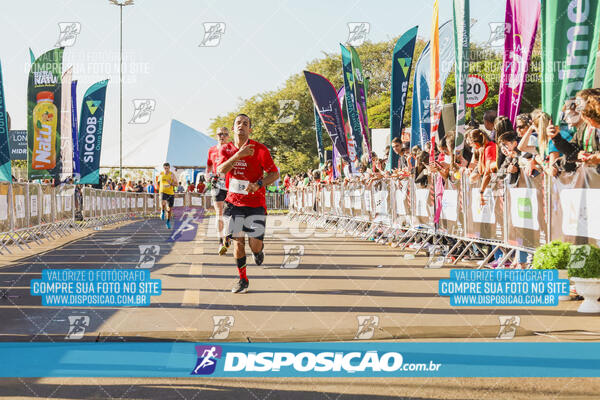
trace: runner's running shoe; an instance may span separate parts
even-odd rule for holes
[[[221,256],[226,254],[230,246],[230,242],[229,238],[224,238],[226,239],[220,239],[221,241],[221,245],[219,249],[218,254]]]
[[[249,285],[249,281],[247,280],[240,279],[232,289],[231,292],[234,293],[247,293]]]

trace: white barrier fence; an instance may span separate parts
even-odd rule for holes
[[[555,238],[577,244],[600,242],[600,209],[595,205],[600,203],[600,176],[596,168],[582,167],[574,172],[561,174],[558,178],[549,179],[544,175],[531,177],[521,174],[512,180],[494,177],[484,194],[486,205],[480,205],[480,181],[472,182],[466,177],[442,179],[438,174],[429,175],[426,185],[418,185],[412,178],[380,180],[366,186],[355,183],[298,188],[289,195],[290,217],[314,224],[321,227],[340,229],[362,237],[376,237],[380,241],[404,248],[411,244],[420,244],[417,253],[425,246],[445,243],[448,247],[444,253],[448,257],[454,258],[454,265],[470,251],[482,255],[484,265],[495,255],[501,254],[500,265],[516,255],[517,251],[532,253],[536,247]]]
[[[10,252],[9,245],[13,244],[22,249],[32,243],[41,243],[42,239],[65,235],[75,230],[138,218],[149,218],[157,215],[160,211],[160,194],[140,193],[100,190],[78,185],[62,185],[55,187],[45,184],[0,182],[0,254],[4,251]],[[174,208],[201,208],[206,212],[214,208],[210,193],[188,193],[175,193]],[[284,194],[267,193],[266,199],[268,209],[278,209],[285,208]]]

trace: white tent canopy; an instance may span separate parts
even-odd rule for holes
[[[161,166],[165,161],[176,167],[205,167],[209,148],[217,144],[216,140],[205,134],[173,118],[170,123],[166,123],[144,134],[143,138],[135,141],[135,146],[123,146],[123,168],[147,168]],[[101,167],[119,167],[118,150],[116,154],[103,154]]]

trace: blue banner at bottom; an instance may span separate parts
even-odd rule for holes
[[[596,377],[600,376],[600,365],[598,358],[600,343],[380,343],[376,342],[314,343],[74,343],[19,343],[0,343],[0,376],[5,377],[261,377]]]

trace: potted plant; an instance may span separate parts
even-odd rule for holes
[[[570,258],[570,244],[557,240],[551,242],[537,248],[534,254],[532,266],[535,269],[555,269],[559,270],[559,278],[566,279],[566,271]],[[559,300],[563,301],[566,300],[570,300],[570,296],[566,295],[564,296],[559,296]]]
[[[570,252],[571,254],[568,266],[568,274],[572,281],[576,283],[578,294],[584,297],[584,300],[577,312],[588,313],[600,313],[600,303],[597,301],[600,296],[600,248],[590,245],[572,245]]]

